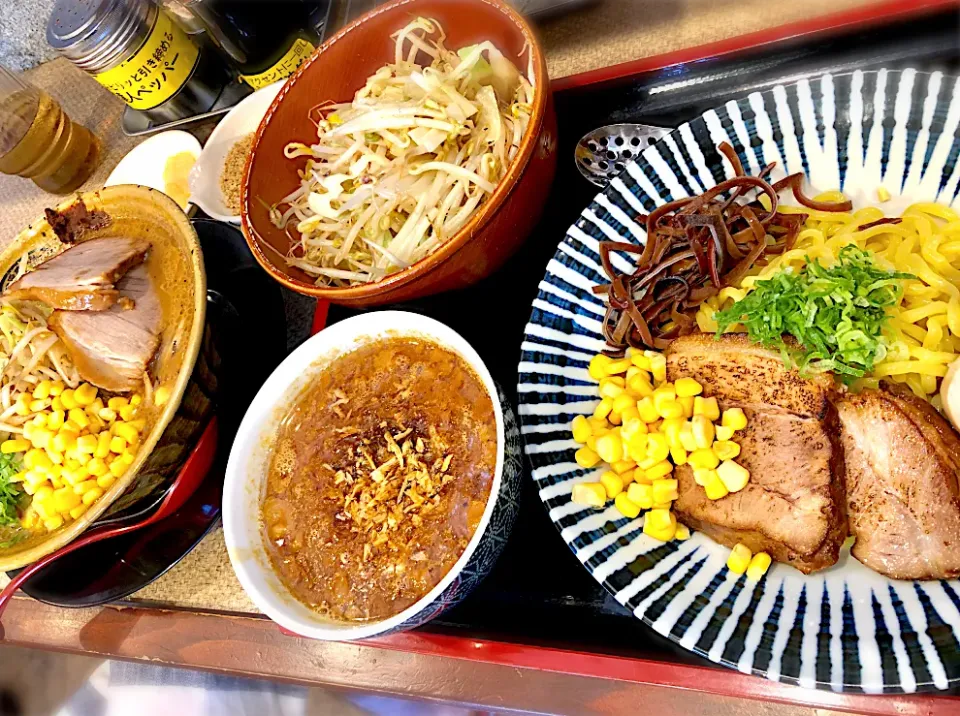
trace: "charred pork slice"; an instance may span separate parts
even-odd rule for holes
[[[745,488],[716,501],[708,499],[703,488],[695,483],[691,468],[685,464],[674,471],[679,483],[679,497],[673,508],[680,521],[730,547],[740,542],[754,551],[767,551],[775,560],[787,563],[806,573],[834,565],[847,530],[845,507],[842,449],[833,441],[839,432],[835,410],[828,399],[834,384],[828,375],[808,379],[785,367],[779,354],[751,343],[744,335],[727,335],[716,341],[712,335],[697,334],[676,339],[666,351],[668,380],[691,377],[703,384],[705,396],[717,396],[721,409],[741,407],[748,418],[748,427],[734,436],[742,449],[737,461],[751,472],[751,479]]]
[[[850,532],[857,538],[852,551],[854,557],[877,572],[897,579],[944,579],[960,576],[960,497],[957,490],[960,473],[960,438],[929,404],[897,386],[843,397],[838,402],[846,464],[848,509]]]
[[[131,270],[116,285],[122,297],[133,301],[133,308],[123,308],[130,303],[124,300],[105,311],[55,311],[50,318],[49,324],[63,341],[81,376],[85,380],[108,391],[119,392],[131,391],[141,386],[146,368],[158,348],[162,314],[158,296],[145,266],[141,265]]]
[[[77,244],[45,262],[10,285],[5,293],[8,298],[41,301],[58,310],[83,311],[103,311],[115,304],[119,297],[119,292],[115,284],[132,268],[142,263],[150,247],[150,243],[139,239],[117,237],[94,239]]]

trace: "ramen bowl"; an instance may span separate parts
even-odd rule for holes
[[[402,301],[470,285],[494,272],[520,247],[534,227],[545,204],[556,166],[556,122],[543,50],[528,24],[514,9],[499,0],[392,0],[368,13],[324,43],[283,87],[259,126],[250,157],[241,202],[242,229],[257,261],[277,280],[294,291],[345,305],[370,306]],[[303,270],[288,265],[286,260],[296,228],[280,229],[271,222],[270,208],[300,186],[300,172],[308,159],[285,159],[284,148],[290,142],[316,143],[317,133],[309,111],[326,101],[349,102],[371,74],[386,63],[394,62],[391,35],[418,15],[438,20],[446,33],[445,46],[455,49],[489,40],[521,70],[529,65],[524,48],[529,48],[532,78],[535,90],[530,121],[516,155],[495,190],[457,233],[415,264],[375,282],[345,287],[318,286]]]
[[[315,335],[293,352],[266,381],[245,415],[232,448],[226,472],[223,500],[224,533],[229,556],[241,585],[258,608],[286,630],[307,637],[325,640],[352,640],[416,627],[430,620],[466,596],[492,568],[508,536],[518,510],[521,472],[519,433],[509,404],[498,391],[485,365],[470,345],[452,329],[432,319],[405,312],[386,311],[357,316],[336,324]],[[279,426],[298,397],[335,358],[380,338],[421,338],[455,353],[472,369],[491,398],[496,425],[497,445],[495,470],[483,513],[463,552],[442,579],[416,602],[400,612],[378,621],[355,622],[335,621],[318,613],[297,599],[275,571],[265,545],[261,506],[266,492],[267,475]]]
[[[49,533],[36,532],[0,549],[0,570],[5,571],[24,566],[72,541],[93,523],[117,518],[143,508],[163,491],[190,453],[211,415],[216,385],[215,367],[217,360],[210,332],[205,330],[206,310],[206,280],[201,251],[196,233],[180,207],[162,192],[140,186],[120,185],[76,196],[56,207],[63,212],[79,201],[92,213],[107,216],[107,224],[79,229],[74,239],[79,242],[110,236],[133,236],[151,241],[151,261],[159,261],[165,268],[158,284],[164,318],[159,347],[151,366],[151,374],[170,389],[170,398],[161,406],[147,406],[143,415],[149,419],[132,464],[79,518]],[[40,219],[26,228],[0,255],[0,288],[5,288],[21,270],[23,261],[33,268],[69,247],[60,240],[46,219]]]

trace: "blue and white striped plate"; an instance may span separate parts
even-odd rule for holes
[[[911,202],[933,200],[956,207],[960,180],[960,80],[908,70],[853,73],[802,81],[732,101],[684,125],[644,152],[583,211],[549,263],[525,331],[519,372],[519,412],[526,449],[540,495],[561,535],[587,569],[619,602],[660,633],[702,656],[742,671],[804,686],[873,693],[908,692],[960,686],[960,581],[899,582],[874,573],[843,552],[839,565],[809,576],[777,563],[758,584],[725,569],[728,550],[698,533],[686,542],[660,543],[642,534],[643,517],[627,520],[611,505],[602,512],[570,502],[574,482],[598,479],[597,471],[577,467],[570,432],[573,416],[591,413],[598,401],[596,385],[587,374],[587,361],[604,346],[600,328],[604,300],[591,294],[591,287],[604,281],[597,245],[604,238],[642,243],[646,234],[632,218],[674,198],[697,194],[728,177],[729,170],[715,149],[721,141],[732,143],[748,172],[755,174],[768,162],[777,161],[775,179],[802,170],[817,191],[841,187],[858,207],[875,203],[880,185],[895,195],[883,208],[894,215]]]

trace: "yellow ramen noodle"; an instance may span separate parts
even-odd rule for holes
[[[819,212],[800,207],[779,207],[782,213],[807,213],[808,217],[798,237],[795,247],[744,279],[739,288],[726,288],[702,305],[696,317],[701,331],[712,332],[718,328],[712,314],[745,296],[756,283],[785,268],[799,269],[809,260],[818,259],[826,265],[832,264],[842,247],[852,243],[872,252],[878,265],[917,276],[904,282],[903,296],[898,304],[890,309],[889,342],[885,353],[875,365],[873,372],[856,383],[855,387],[875,387],[883,379],[905,384],[916,394],[940,408],[939,383],[949,365],[960,353],[960,216],[956,211],[936,203],[918,203],[906,208],[899,224],[881,224],[861,230],[857,228],[885,217],[878,207],[867,207],[852,213]],[[835,201],[844,199],[838,191],[819,195],[818,200]]]

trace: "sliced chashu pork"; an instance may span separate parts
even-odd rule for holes
[[[132,391],[142,385],[144,372],[159,346],[162,312],[156,290],[145,266],[141,265],[127,272],[117,285],[122,300],[105,311],[54,311],[48,323],[63,341],[82,378],[103,389],[115,392]],[[123,297],[133,300],[133,308],[126,308],[130,304]]]
[[[45,262],[10,285],[5,292],[5,297],[16,300],[39,300],[58,310],[81,311],[103,311],[114,305],[121,294],[116,284],[133,267],[142,264],[151,244],[141,239],[119,237],[93,239],[79,243]]]
[[[898,579],[940,579],[960,576],[960,495],[957,488],[960,471],[960,437],[931,405],[898,386],[841,397],[837,402],[846,464],[846,478],[850,532],[856,539],[852,551],[854,557],[876,572]]]
[[[833,378],[823,375],[808,379],[785,367],[781,355],[750,342],[744,335],[726,335],[717,340],[712,335],[696,334],[674,340],[666,351],[668,380],[692,376],[704,386],[704,394],[717,397],[721,408],[742,407],[748,419],[748,427],[735,436],[742,449],[737,461],[751,472],[751,480],[743,490],[716,501],[708,499],[703,488],[695,483],[690,466],[680,466],[674,471],[679,483],[679,497],[673,507],[680,521],[730,547],[739,542],[808,573],[835,564],[847,530],[844,495],[842,450],[835,441],[838,431],[836,412],[829,400]]]

